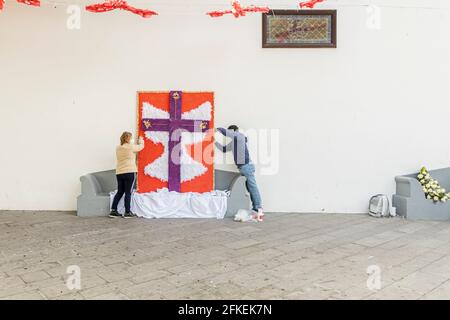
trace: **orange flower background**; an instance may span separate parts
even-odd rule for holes
[[[196,108],[206,102],[210,102],[213,107],[210,124],[210,129],[202,142],[187,146],[187,152],[194,160],[203,164],[208,170],[200,176],[196,177],[192,180],[181,183],[181,192],[198,192],[200,193],[212,191],[214,187],[214,166],[213,162],[214,156],[214,92],[183,92],[182,99],[182,112],[187,112]],[[168,182],[146,175],[144,172],[145,167],[161,156],[164,151],[163,145],[154,143],[148,139],[145,139],[145,148],[138,155],[138,192],[141,193],[153,192],[159,189],[168,187]],[[145,133],[141,126],[142,118],[142,109],[143,103],[147,102],[159,109],[169,112],[169,92],[138,92],[138,135],[145,137]]]

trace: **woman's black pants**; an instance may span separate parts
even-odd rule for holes
[[[119,202],[125,193],[125,207],[126,213],[130,213],[131,211],[130,209],[131,205],[131,194],[134,187],[135,177],[135,173],[126,173],[124,174],[120,174],[115,177],[117,177],[118,191],[114,198],[112,206],[112,210],[117,210],[117,207]]]

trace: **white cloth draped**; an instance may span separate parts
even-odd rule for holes
[[[217,190],[205,193],[185,193],[169,192],[167,188],[163,188],[156,192],[144,193],[133,192],[132,196],[131,205],[131,211],[139,217],[148,218],[212,218],[223,219],[226,213],[227,207],[227,202],[228,192]],[[118,212],[123,214],[125,212],[124,203],[124,198],[123,196],[118,205]],[[117,191],[110,192],[110,200],[111,206],[114,197]]]

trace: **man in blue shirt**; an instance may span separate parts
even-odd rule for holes
[[[246,186],[251,198],[253,208],[252,208],[255,213],[254,217],[259,221],[263,221],[264,214],[262,208],[262,202],[255,177],[255,167],[250,158],[247,143],[247,137],[243,134],[239,132],[239,128],[235,125],[230,125],[228,129],[222,128],[217,128],[217,130],[226,136],[231,138],[232,140],[228,145],[224,146],[217,142],[216,141],[216,146],[225,153],[226,152],[232,151],[235,164],[236,164],[241,174],[247,178]]]

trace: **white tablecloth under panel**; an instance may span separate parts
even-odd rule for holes
[[[131,211],[139,217],[148,218],[212,218],[223,219],[227,210],[227,192],[218,190],[205,193],[184,193],[170,192],[166,189],[161,189],[156,192],[146,193],[139,193],[135,192],[132,194]],[[118,205],[118,212],[123,214],[125,210],[124,205],[124,198],[123,196]],[[117,191],[110,193],[110,198],[111,204]]]

